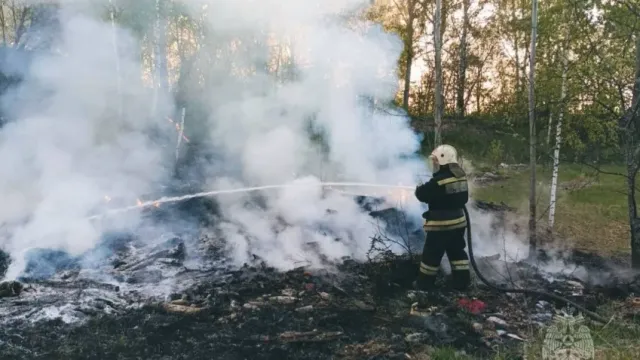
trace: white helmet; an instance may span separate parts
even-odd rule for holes
[[[454,164],[458,164],[458,157],[456,149],[450,145],[440,145],[431,152],[428,163],[431,168],[431,172],[438,172],[440,165]]]

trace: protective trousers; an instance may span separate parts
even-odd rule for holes
[[[452,287],[458,290],[464,290],[470,285],[470,280],[469,259],[465,250],[466,245],[465,236],[466,228],[442,231],[427,231],[426,240],[424,246],[418,281],[418,287],[423,290],[428,290],[434,287],[437,273],[443,256],[446,253],[450,263],[452,272]]]

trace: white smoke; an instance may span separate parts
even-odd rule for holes
[[[396,65],[403,46],[400,39],[369,23],[354,30],[344,25],[344,15],[356,8],[369,5],[369,0],[260,0],[187,0],[174,2],[186,6],[194,18],[203,19],[210,37],[201,50],[215,60],[197,69],[204,74],[189,85],[208,79],[195,97],[207,105],[205,118],[186,124],[195,128],[202,146],[211,146],[218,156],[216,161],[200,161],[203,172],[209,175],[209,189],[219,189],[287,183],[309,185],[264,192],[264,205],[247,206],[246,200],[255,194],[225,195],[219,198],[223,221],[219,225],[235,263],[242,264],[254,253],[273,266],[284,269],[303,264],[319,265],[323,256],[333,261],[347,255],[362,260],[379,226],[348,197],[325,192],[318,186],[321,181],[356,181],[372,183],[413,185],[426,171],[415,154],[420,144],[405,117],[374,111],[362,103],[362,96],[373,98],[380,104],[390,103],[397,88]],[[33,65],[19,92],[24,101],[6,105],[18,119],[0,131],[0,223],[10,227],[10,234],[0,245],[11,253],[14,261],[6,277],[15,278],[24,269],[23,252],[33,247],[58,248],[77,254],[93,247],[107,228],[131,226],[139,220],[134,212],[107,223],[86,220],[88,215],[104,207],[104,196],[121,200],[126,207],[140,195],[158,191],[158,186],[173,170],[175,144],[156,133],[167,131],[164,118],[174,113],[173,100],[168,96],[157,100],[163,106],[160,114],[152,115],[153,91],[143,85],[139,41],[125,29],[117,29],[118,55],[117,68],[113,45],[114,32],[102,8],[106,1],[71,1],[93,8],[92,15],[63,10],[58,54],[37,54]],[[286,44],[296,63],[294,80],[275,81],[264,65],[270,59],[269,44]],[[309,135],[309,119],[323,136],[329,152],[323,153]],[[415,217],[420,218],[421,208],[410,190],[405,208]],[[42,86],[48,90],[46,97],[34,92]]]
[[[507,219],[500,221],[491,213],[475,210],[469,207],[474,248],[474,253],[479,257],[487,256],[500,255],[501,260],[508,262],[517,262],[527,259],[529,249],[523,242],[522,236],[513,231],[513,224]]]
[[[188,1],[195,15],[206,5],[206,19],[212,33],[224,38],[265,39],[279,43],[286,43],[298,63],[304,65],[297,69],[296,80],[275,86],[265,85],[265,73],[240,82],[218,73],[214,95],[233,94],[233,98],[212,105],[211,141],[223,147],[227,157],[239,159],[244,181],[254,184],[270,184],[290,181],[294,174],[308,176],[298,181],[319,185],[319,164],[324,164],[346,180],[390,184],[413,184],[418,173],[423,172],[422,165],[413,155],[419,147],[419,139],[408,126],[407,119],[367,111],[360,99],[363,95],[375,97],[380,102],[391,102],[397,87],[395,68],[402,45],[399,39],[373,26],[363,33],[358,33],[327,17],[341,15],[366,1],[304,1],[286,4],[280,1]],[[344,256],[362,258],[368,249],[372,237],[378,229],[373,220],[351,200],[337,194],[326,196],[318,186],[302,187],[295,186],[269,195],[266,200],[269,211],[247,209],[236,202],[222,205],[224,216],[238,224],[225,227],[225,238],[237,240],[230,242],[233,249],[249,249],[277,268],[287,268],[301,262],[318,263],[316,256],[305,250],[305,244],[316,243],[322,254],[334,260]],[[311,114],[314,119],[314,126],[323,132],[329,150],[325,160],[310,139],[306,121]],[[267,62],[264,51],[242,53],[242,65]],[[317,228],[331,229],[331,234],[323,235]],[[287,225],[282,228],[274,225],[280,220]]]
[[[0,223],[9,229],[9,234],[1,246],[13,256],[13,263],[7,274],[7,278],[15,278],[24,269],[23,252],[33,247],[62,249],[76,255],[93,247],[103,230],[101,224],[86,220],[87,214],[105,205],[105,196],[132,201],[153,188],[153,184],[163,179],[168,171],[164,148],[152,140],[146,132],[154,120],[149,115],[150,92],[144,88],[141,80],[139,59],[135,55],[136,41],[124,31],[117,30],[120,50],[119,63],[121,77],[126,80],[126,85],[118,88],[113,47],[113,31],[110,24],[77,14],[62,11],[60,40],[55,49],[56,53],[44,52],[36,53],[26,78],[17,90],[20,101],[13,103],[4,102],[4,107],[18,120],[5,125],[0,133],[0,201],[3,205],[0,211]],[[124,99],[124,117],[119,116],[119,99]],[[132,214],[115,226],[136,220],[136,214]]]

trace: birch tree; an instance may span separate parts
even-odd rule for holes
[[[551,109],[549,109],[548,125],[547,130],[546,141],[546,145],[549,146],[551,145],[551,138],[553,119],[553,110]]]
[[[557,185],[559,170],[559,163],[560,149],[562,141],[561,133],[563,124],[563,118],[566,110],[567,92],[567,76],[569,68],[569,47],[570,41],[569,30],[569,26],[565,23],[565,37],[562,50],[562,76],[561,85],[560,106],[558,112],[558,120],[556,126],[555,143],[554,147],[552,179],[550,192],[549,223],[549,230],[552,231],[554,226],[557,194]]]
[[[405,40],[405,47],[406,57],[405,64],[404,83],[403,100],[402,104],[404,109],[409,109],[409,100],[410,96],[412,67],[415,54],[414,49],[414,23],[417,17],[417,10],[418,0],[407,0],[406,4],[407,10],[406,9]]]
[[[467,35],[469,24],[469,6],[470,0],[462,0],[463,10],[463,21],[460,39],[459,60],[457,92],[456,97],[456,112],[459,119],[464,118],[465,112],[465,97],[466,81],[467,59]]]
[[[434,116],[435,122],[434,147],[439,146],[442,142],[441,134],[443,110],[444,106],[443,101],[443,85],[442,62],[441,56],[442,52],[442,35],[441,31],[442,19],[442,0],[436,0],[436,4],[434,18],[433,22],[434,26],[433,37],[434,35],[435,65],[436,80],[435,83],[435,99]]]
[[[532,0],[531,27],[530,59],[529,80],[529,133],[530,167],[530,186],[529,209],[529,242],[530,248],[529,257],[535,256],[537,250],[536,231],[536,148],[537,138],[535,122],[536,121],[535,106],[535,62],[536,50],[537,28],[537,0]]]
[[[156,16],[154,30],[155,39],[154,56],[154,102],[152,110],[154,116],[158,116],[159,106],[159,95],[169,91],[168,77],[167,54],[167,16],[166,12],[168,0],[155,0],[155,10]]]

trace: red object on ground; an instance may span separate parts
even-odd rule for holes
[[[305,284],[305,290],[308,291],[313,291],[315,289],[315,285],[312,283],[309,283]]]
[[[486,309],[486,305],[483,301],[475,299],[471,300],[466,298],[462,298],[458,300],[458,305],[459,307],[468,311],[474,314],[478,314],[485,310]]]

